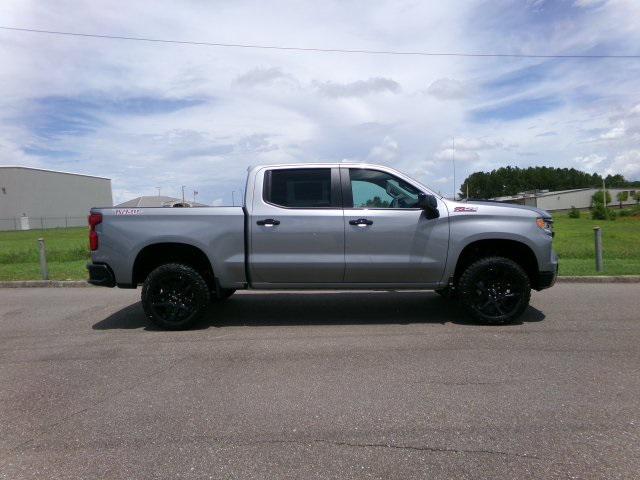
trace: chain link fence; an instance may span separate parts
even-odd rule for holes
[[[0,218],[0,231],[25,230],[43,230],[57,228],[66,228],[87,226],[87,216],[65,216],[61,217],[24,217]]]

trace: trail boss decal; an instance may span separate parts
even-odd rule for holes
[[[475,207],[467,207],[459,206],[454,208],[454,212],[468,213],[477,212],[477,208]]]
[[[128,208],[124,209],[116,209],[116,216],[125,215],[138,215],[142,214],[142,210],[138,208]]]

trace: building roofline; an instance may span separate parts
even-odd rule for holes
[[[0,169],[5,168],[14,168],[20,169],[41,171],[50,173],[54,173],[70,175],[87,177],[94,178],[103,179],[111,181],[111,178],[93,175],[78,173],[62,171],[33,167],[17,165],[0,165]]]

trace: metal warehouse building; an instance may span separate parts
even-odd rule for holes
[[[513,196],[497,197],[492,200],[509,203],[513,203],[537,207],[549,211],[565,211],[569,210],[573,207],[580,209],[586,209],[590,207],[592,202],[592,196],[600,189],[596,188],[583,188],[559,191],[552,191],[544,190],[528,192],[523,192]],[[617,200],[617,194],[621,192],[627,192],[628,198],[623,202],[623,206],[629,206],[636,203],[634,196],[637,190],[634,188],[607,188],[607,192],[611,195],[611,200],[608,204],[609,207],[616,207],[620,204]]]
[[[86,225],[89,208],[96,206],[113,206],[111,180],[108,178],[62,172],[19,166],[0,166],[0,230],[12,230],[61,227]]]

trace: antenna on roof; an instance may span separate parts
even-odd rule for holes
[[[455,158],[455,137],[452,137],[452,154],[453,174],[453,200],[456,200],[457,195],[456,194],[456,179]]]

